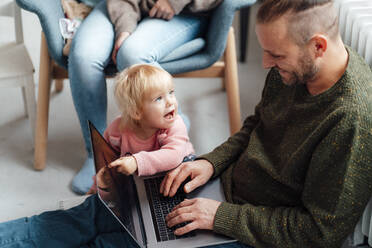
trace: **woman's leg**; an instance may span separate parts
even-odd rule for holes
[[[208,18],[205,17],[185,15],[177,15],[169,21],[153,18],[146,18],[140,22],[136,30],[124,42],[120,48],[117,55],[117,66],[119,71],[120,71],[134,64],[153,64],[158,66],[167,55],[175,49],[183,44],[203,35],[206,29],[208,22]],[[183,119],[188,130],[190,126],[190,122],[187,116],[182,113],[180,106],[179,107],[179,113]]]
[[[81,204],[76,207],[66,210],[49,211],[44,213],[27,218],[23,218],[3,223],[0,223],[0,248],[22,248],[26,247],[43,248],[63,248],[78,247],[90,244],[104,244],[106,239],[108,244],[120,244],[118,247],[123,244],[130,244],[130,239],[127,234],[123,231],[123,228],[108,210],[105,208],[96,195],[92,195]]]
[[[169,21],[153,18],[146,18],[140,22],[136,30],[124,42],[120,48],[117,55],[117,66],[119,71],[120,71],[134,64],[152,64],[159,65],[164,57],[176,48],[189,41],[201,36],[205,30],[208,20],[206,17],[199,17],[187,15],[177,15]]]
[[[92,178],[94,174],[94,169],[90,139],[89,128],[87,122],[89,119],[102,134],[106,127],[107,103],[107,98],[106,83],[104,69],[109,62],[114,40],[114,32],[113,27],[109,19],[106,7],[106,1],[102,0],[93,10],[83,22],[79,28],[72,42],[69,58],[68,67],[72,96],[75,107],[80,123],[88,156],[82,168],[72,181],[72,189],[77,193],[83,194],[87,192],[93,183]]]

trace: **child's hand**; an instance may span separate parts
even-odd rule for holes
[[[151,9],[149,13],[149,16],[153,18],[155,17],[156,18],[167,20],[169,20],[173,18],[175,14],[175,12],[172,7],[168,1],[169,0],[158,0],[154,6]]]
[[[130,33],[128,32],[124,32],[120,33],[120,34],[116,40],[113,52],[112,53],[112,59],[116,65],[116,59],[117,53],[123,42],[129,37]]]
[[[136,159],[132,156],[124,156],[126,157],[122,157],[110,163],[109,166],[111,168],[116,168],[117,171],[126,175],[130,175],[134,173],[137,169],[137,164]]]

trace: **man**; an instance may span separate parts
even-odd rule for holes
[[[168,227],[187,221],[191,223],[174,231],[178,236],[194,229],[209,229],[234,238],[243,243],[256,247],[340,247],[359,219],[372,193],[372,118],[371,100],[372,71],[356,53],[342,43],[338,30],[338,20],[331,0],[265,0],[261,6],[257,16],[256,33],[263,52],[263,66],[271,69],[268,74],[262,96],[253,116],[247,117],[241,130],[211,152],[200,157],[196,161],[185,163],[168,173],[161,186],[161,192],[166,196],[173,196],[183,180],[190,176],[192,180],[185,185],[184,190],[189,192],[206,183],[210,178],[221,176],[227,202],[219,202],[208,199],[186,200],[177,206],[167,217]]]

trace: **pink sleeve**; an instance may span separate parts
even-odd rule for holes
[[[140,152],[133,155],[137,161],[138,169],[138,175],[141,176],[151,175],[155,174],[159,172],[166,171],[172,169],[176,167],[182,162],[184,157],[194,152],[192,145],[189,140],[186,127],[181,117],[177,116],[174,125],[169,129],[165,133],[166,137],[161,141],[161,147],[157,150],[149,152]]]

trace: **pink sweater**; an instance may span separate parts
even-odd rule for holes
[[[104,138],[116,149],[121,152],[121,156],[124,156],[129,153],[135,157],[138,167],[137,171],[139,176],[153,175],[159,172],[170,170],[178,166],[182,161],[184,157],[195,152],[188,136],[186,127],[181,117],[178,114],[171,128],[158,130],[154,135],[146,140],[139,139],[132,131],[127,128],[121,131],[119,130],[120,124],[120,117],[117,117],[107,128],[104,133]]]

